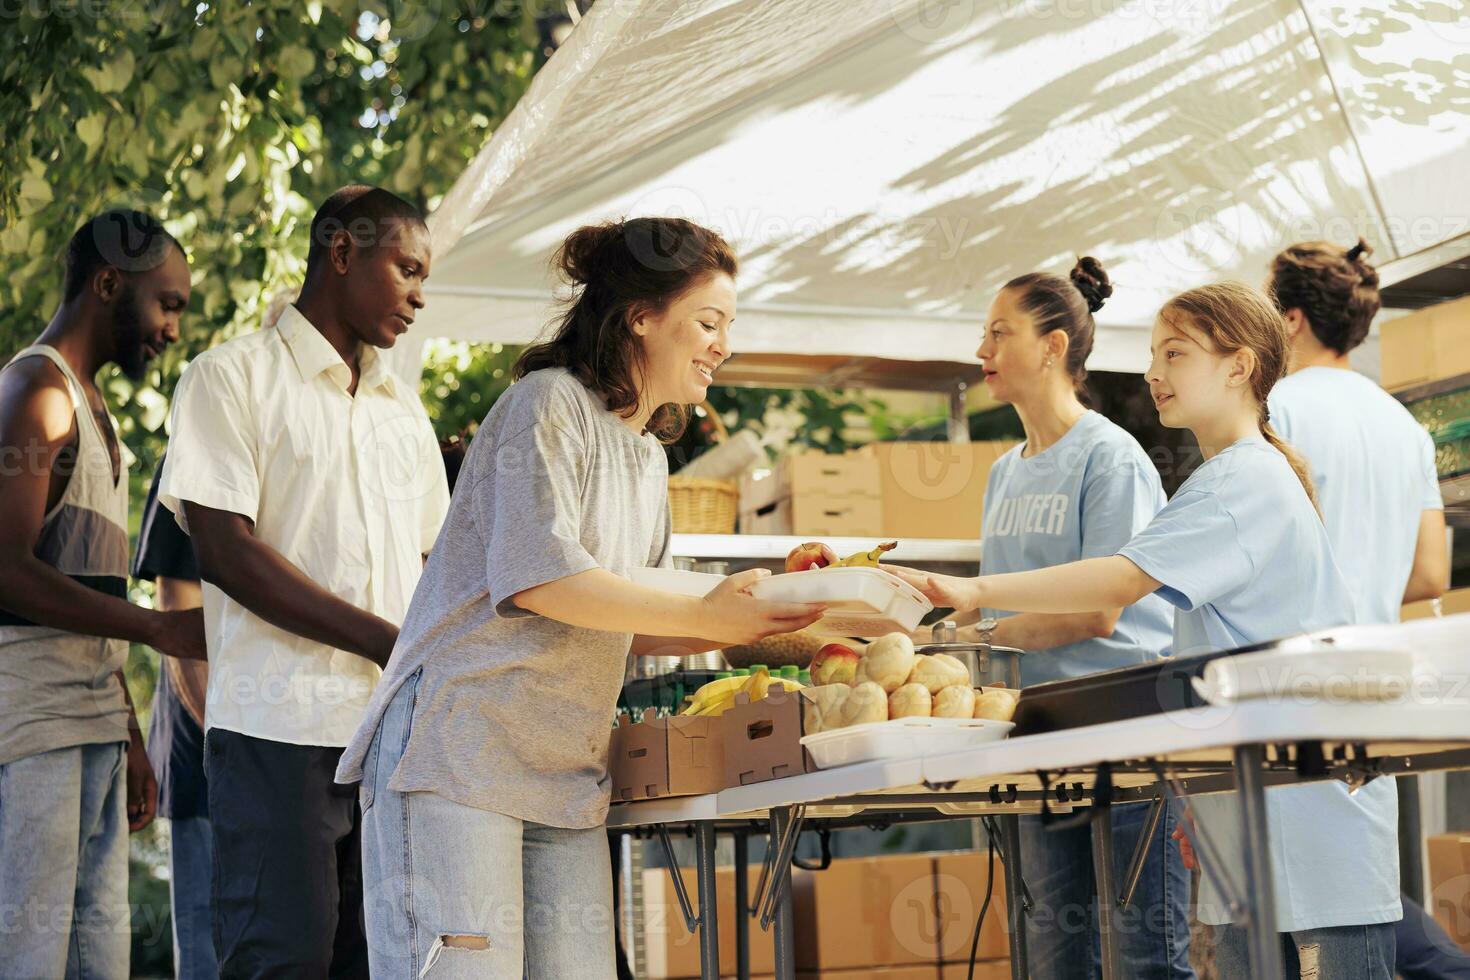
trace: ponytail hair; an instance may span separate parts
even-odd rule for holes
[[[1039,337],[1060,329],[1067,336],[1068,344],[1065,366],[1079,398],[1086,404],[1086,362],[1094,347],[1096,326],[1093,316],[1113,293],[1113,287],[1101,263],[1091,255],[1079,258],[1068,277],[1039,272],[1023,275],[1007,282],[1003,288],[1014,292],[1018,304],[1032,319]]]
[[[1289,350],[1289,340],[1284,316],[1266,296],[1244,283],[1225,281],[1189,290],[1170,299],[1159,312],[1160,320],[1176,327],[1187,326],[1206,336],[1219,354],[1229,355],[1245,349],[1253,353],[1256,365],[1251,381],[1252,392],[1258,404],[1260,433],[1266,442],[1282,454],[1297,476],[1314,508],[1321,514],[1320,506],[1308,465],[1303,457],[1273,429],[1269,421],[1268,396],[1273,387],[1286,373]]]

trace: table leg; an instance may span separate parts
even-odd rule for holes
[[[774,975],[776,980],[795,980],[794,929],[791,894],[791,865],[789,860],[778,860],[777,866],[772,869],[772,878],[769,887],[777,889],[773,927],[775,964]],[[770,811],[771,846],[782,840],[793,818],[790,807],[778,807]]]
[[[733,836],[734,844],[735,938],[737,953],[737,980],[750,980],[749,945],[749,925],[750,917],[748,889],[748,838],[744,832],[736,831]]]
[[[1005,879],[1012,980],[1027,980],[1029,973],[1026,944],[1024,896],[1022,891],[1019,834],[1019,817],[1014,814],[1002,814],[997,819],[1001,834],[1001,852],[1005,869]]]
[[[1272,881],[1268,822],[1262,773],[1265,753],[1260,745],[1242,745],[1233,750],[1241,810],[1245,876],[1245,924],[1248,934],[1250,973],[1253,980],[1283,980],[1283,966],[1276,922],[1275,900]]]
[[[718,929],[718,919],[715,876],[715,849],[716,835],[714,825],[708,821],[695,824],[695,838],[697,857],[697,874],[701,976],[706,980],[719,980]]]
[[[1094,876],[1099,928],[1101,971],[1103,980],[1118,980],[1122,975],[1118,946],[1117,915],[1118,911],[1112,840],[1111,807],[1109,803],[1098,803],[1092,816],[1091,829]]]

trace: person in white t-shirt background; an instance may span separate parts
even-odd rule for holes
[[[1360,623],[1398,623],[1401,604],[1440,597],[1448,586],[1449,563],[1444,514],[1431,436],[1398,401],[1352,367],[1349,355],[1364,342],[1380,306],[1377,272],[1368,260],[1373,250],[1361,239],[1352,248],[1318,240],[1290,245],[1274,258],[1267,287],[1286,320],[1292,345],[1288,374],[1271,393],[1269,405],[1274,425],[1308,460],[1336,561],[1356,599]],[[1452,942],[1411,895],[1403,896],[1404,916],[1395,929],[1395,967],[1406,980],[1467,976],[1470,957]]]
[[[414,385],[395,379],[379,352],[392,347],[420,310],[431,258],[427,229],[416,207],[382,189],[354,184],[328,197],[312,221],[306,280],[300,296],[273,325],[205,352],[188,367],[176,390],[159,499],[190,533],[202,580],[210,670],[205,716],[205,761],[214,852],[214,940],[222,977],[369,976],[360,867],[360,815],[353,790],[334,783],[333,773],[393,650],[404,615],[449,503],[439,447]]]

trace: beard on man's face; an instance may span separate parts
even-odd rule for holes
[[[114,361],[129,380],[140,383],[147,374],[147,360],[144,347],[142,315],[134,288],[130,285],[118,296],[113,317],[113,333],[116,345]]]

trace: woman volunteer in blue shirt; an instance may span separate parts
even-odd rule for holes
[[[991,303],[979,356],[991,397],[1014,406],[1024,426],[1026,442],[1006,453],[991,467],[983,521],[984,571],[988,574],[1026,571],[1117,553],[1166,503],[1157,471],[1134,437],[1078,400],[1095,334],[1094,314],[1113,290],[1099,261],[1085,256],[1067,277],[1036,272],[1008,281]],[[983,640],[1028,651],[1022,662],[1022,685],[1072,677],[1158,658],[1169,643],[1170,611],[1163,599],[1148,595],[1132,605],[1075,613],[1015,613],[988,607],[977,630]],[[1092,845],[1087,827],[1044,828],[1039,817],[1021,818],[1023,865],[1036,910],[1027,920],[1032,977],[1066,980],[1099,974],[1098,924],[1092,909]],[[1135,899],[1126,910],[1121,949],[1128,977],[1168,979],[1194,976],[1188,961],[1190,879],[1172,835],[1174,819],[1170,813],[1155,830]],[[1114,845],[1119,853],[1132,854],[1145,827],[1148,804],[1133,804],[1115,810]]]
[[[967,579],[890,569],[940,603],[959,609],[995,607],[1035,612],[1064,613],[1118,608],[1157,593],[1175,606],[1173,652],[1183,657],[1356,622],[1353,596],[1334,560],[1305,463],[1270,427],[1266,399],[1287,368],[1287,331],[1282,316],[1261,293],[1244,285],[1226,282],[1188,291],[1166,302],[1155,325],[1147,380],[1163,425],[1191,429],[1205,459],[1158,515],[1116,554],[1035,571]],[[1400,915],[1393,833],[1385,834],[1378,801],[1333,783],[1275,788],[1266,793],[1277,918],[1289,975],[1314,973],[1337,980],[1385,980],[1392,975],[1392,939],[1381,936]],[[1204,866],[1198,918],[1219,929],[1222,975],[1245,975],[1225,968],[1241,944],[1211,867]],[[1229,797],[1200,797],[1195,804],[1197,819],[1225,856],[1241,853],[1236,808]]]

